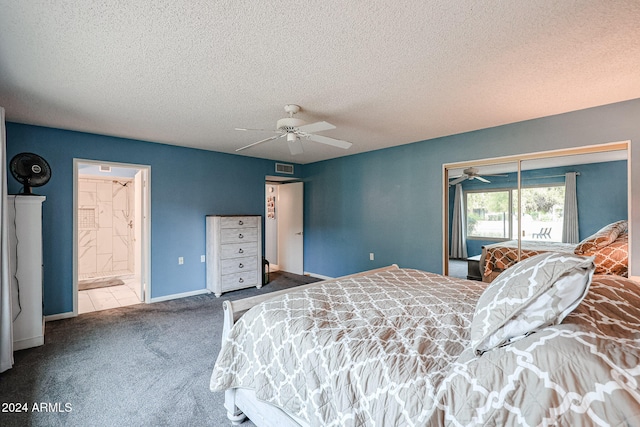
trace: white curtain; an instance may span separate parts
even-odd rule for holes
[[[0,315],[0,372],[4,372],[13,366],[13,333],[11,287],[10,285],[8,239],[8,220],[7,185],[5,112],[4,108],[0,107],[0,178],[1,182],[0,209]]]
[[[451,246],[450,257],[454,258],[467,259],[466,236],[465,217],[463,207],[463,193],[461,184],[457,184],[455,187],[455,191],[453,213],[451,239]]]
[[[564,215],[563,229],[562,242],[567,243],[579,243],[578,213],[576,185],[576,172],[569,172],[565,174],[565,192]]]

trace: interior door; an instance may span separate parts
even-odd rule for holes
[[[303,198],[304,194],[302,181],[280,185],[278,192],[278,249],[278,264],[281,270],[300,275],[304,274],[303,261]]]

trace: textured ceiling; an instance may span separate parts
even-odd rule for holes
[[[353,142],[349,151],[305,140],[303,155],[291,156],[283,139],[267,142],[241,152],[249,156],[305,163],[591,107],[640,97],[640,1],[521,0],[512,1],[442,0],[291,1],[118,0],[0,0],[0,103],[9,121],[105,134],[231,153],[236,149],[271,135],[266,132],[237,132],[234,127],[274,128],[288,102],[303,106],[297,117],[310,122],[325,120],[338,127],[321,134]]]

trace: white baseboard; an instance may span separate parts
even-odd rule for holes
[[[269,267],[269,271],[272,272],[278,271],[280,270],[279,265],[275,264],[270,264]]]
[[[51,315],[45,316],[45,322],[54,321],[69,318],[75,317],[74,313],[72,312],[65,312],[67,313],[62,313]]]
[[[304,275],[307,275],[316,278],[324,280],[329,280],[335,278],[333,277],[327,276],[309,272],[304,272]]]
[[[178,294],[174,294],[155,298],[151,298],[150,302],[153,303],[165,301],[182,298],[199,295],[204,294],[208,294],[212,292],[207,289],[202,289],[200,290],[192,291]]]
[[[40,346],[44,344],[44,336],[37,336],[39,337],[34,337],[26,339],[19,340],[13,342],[13,349],[14,351]]]

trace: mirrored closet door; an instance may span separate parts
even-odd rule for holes
[[[444,226],[443,263],[444,274],[450,274],[449,262],[467,263],[467,278],[489,282],[505,269],[526,257],[549,251],[572,252],[579,241],[611,223],[628,219],[631,208],[629,182],[630,170],[628,158],[629,142],[624,142],[490,159],[484,159],[443,165],[444,203],[443,222]]]

